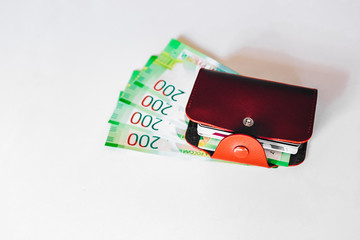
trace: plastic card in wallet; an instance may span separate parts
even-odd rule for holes
[[[209,70],[201,69],[197,77],[186,107],[186,113],[190,121],[186,134],[186,140],[197,148],[200,137],[197,131],[197,123],[217,129],[234,133],[222,139],[214,152],[208,151],[212,158],[266,167],[273,167],[272,164],[267,163],[262,146],[256,139],[263,139],[300,144],[297,154],[291,154],[289,165],[297,165],[304,162],[307,142],[312,135],[317,97],[317,90],[313,89],[243,76]]]

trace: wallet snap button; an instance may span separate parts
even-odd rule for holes
[[[239,158],[243,158],[247,157],[248,153],[249,153],[248,149],[244,146],[236,146],[233,151],[234,151],[234,155]]]
[[[243,119],[243,123],[246,127],[250,127],[253,126],[254,122],[255,121],[251,118],[249,117],[247,117]]]

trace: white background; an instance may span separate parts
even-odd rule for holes
[[[1,0],[0,5],[0,198],[0,239],[77,239],[127,239],[207,239],[354,239],[359,236],[360,186],[359,122],[360,118],[360,2],[355,0],[351,1],[253,1],[225,0],[218,2],[204,1],[108,1],[50,0],[20,1]],[[107,122],[115,106],[119,91],[124,88],[133,70],[142,67],[150,55],[160,53],[171,38],[177,38],[245,75],[318,88],[319,94],[314,132],[309,145],[307,157],[302,165],[291,168],[267,169],[207,161],[172,158],[104,147],[108,129]]]

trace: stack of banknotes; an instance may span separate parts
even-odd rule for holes
[[[208,153],[192,146],[185,141],[185,134],[187,127],[189,121],[185,113],[185,108],[200,67],[212,70],[237,74],[235,71],[221,64],[215,60],[177,40],[172,39],[163,51],[158,55],[151,56],[145,66],[140,70],[135,70],[132,74],[125,89],[120,92],[116,107],[109,121],[110,125],[109,133],[105,145],[111,147],[121,148],[154,154],[187,157],[200,157],[207,160],[211,159]],[[199,145],[202,149],[215,150],[220,140],[214,138],[202,136]],[[281,166],[288,166],[289,158],[286,154],[273,154],[278,157],[267,157],[269,162]]]

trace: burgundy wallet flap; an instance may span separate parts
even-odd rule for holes
[[[198,75],[186,107],[186,114],[193,121],[224,130],[251,135],[260,138],[294,142],[306,142],[312,135],[317,96],[317,90],[308,88],[242,76],[203,69],[201,69]],[[245,118],[251,118],[254,124],[250,127],[245,126],[243,122]]]

